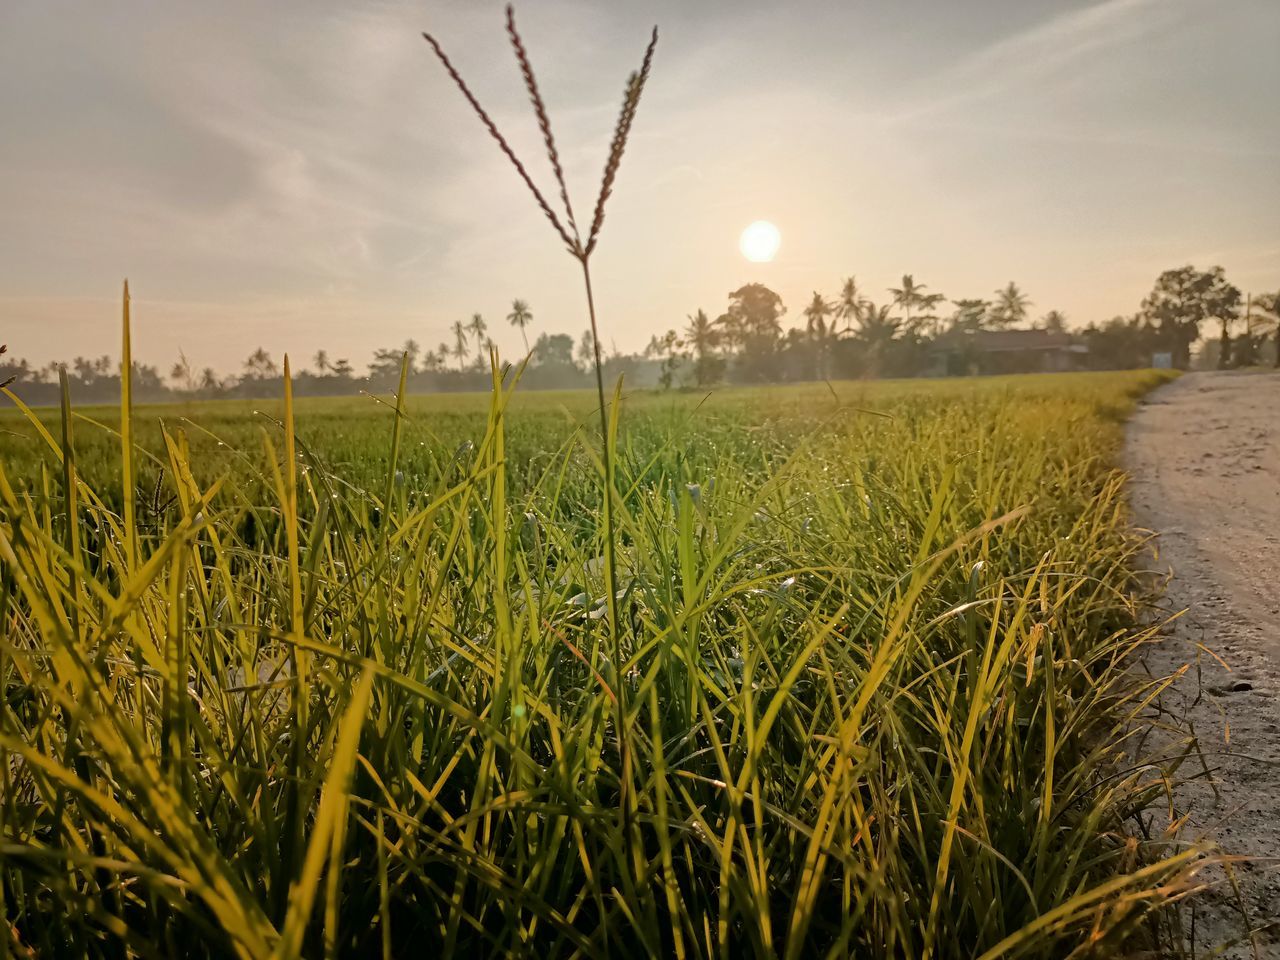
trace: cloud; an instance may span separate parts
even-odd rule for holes
[[[1177,15],[1177,0],[1105,0],[1058,15],[966,54],[927,80],[927,91],[897,112],[897,119],[905,121],[930,118],[977,101],[995,97],[1061,75],[1090,57],[1116,47],[1128,46],[1169,24]]]

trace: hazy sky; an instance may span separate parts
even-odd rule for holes
[[[1242,289],[1280,289],[1280,1],[1267,0],[852,0],[833,2],[528,0],[516,7],[581,207],[590,209],[626,74],[639,62],[650,24],[660,24],[661,43],[596,259],[598,297],[605,338],[630,351],[700,307],[718,314],[730,289],[758,279],[781,292],[793,322],[815,288],[833,295],[849,273],[878,301],[905,271],[951,297],[985,296],[1013,278],[1033,297],[1035,314],[1061,308],[1075,325],[1133,310],[1162,268],[1220,263]],[[231,370],[256,346],[309,358],[318,346],[363,366],[374,347],[445,341],[451,322],[481,311],[502,348],[514,350],[520,337],[504,320],[513,296],[531,301],[537,331],[579,332],[586,326],[577,270],[419,35],[433,30],[543,180],[550,180],[495,3],[485,1],[7,0],[0,2],[0,340],[33,361],[118,351],[118,283],[132,280],[139,359],[168,366],[182,348],[195,365]],[[747,264],[736,247],[741,228],[762,217],[780,226],[784,245],[774,264]]]

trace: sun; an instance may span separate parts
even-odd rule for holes
[[[770,262],[775,258],[781,243],[781,234],[777,227],[769,221],[761,220],[752,223],[744,229],[740,237],[740,249],[744,257],[751,262],[760,263]]]

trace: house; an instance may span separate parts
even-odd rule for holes
[[[1086,365],[1088,349],[1081,339],[1069,333],[1032,329],[1011,329],[1007,330],[952,330],[936,338],[930,346],[932,373],[937,376],[1047,372],[1062,372],[1079,369]]]

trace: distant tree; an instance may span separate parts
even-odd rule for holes
[[[1062,312],[1055,309],[1048,312],[1041,318],[1040,327],[1048,332],[1060,334],[1066,332],[1066,328],[1067,318]]]
[[[1233,365],[1239,367],[1247,367],[1255,365],[1259,362],[1259,340],[1253,333],[1251,329],[1247,328],[1236,336],[1231,344],[1231,360]]]
[[[526,354],[530,351],[526,333],[526,326],[534,319],[527,302],[521,299],[514,299],[512,303],[512,309],[507,318],[508,322],[519,328],[525,348]]]
[[[845,334],[851,333],[860,308],[864,300],[855,278],[851,276],[844,280],[836,307],[836,316],[845,322]]]
[[[1015,282],[1010,281],[1007,286],[995,292],[995,300],[987,318],[991,326],[999,328],[1007,328],[1022,322],[1026,317],[1032,302],[1020,289]]]
[[[867,373],[873,376],[882,376],[888,371],[895,339],[902,325],[902,321],[892,316],[892,305],[877,306],[872,301],[866,301],[859,312],[856,338],[861,342],[867,365]]]
[[[574,363],[574,340],[569,334],[549,334],[543,333],[537,339],[532,350],[534,367],[538,369],[562,378],[572,378],[578,371]]]
[[[1249,298],[1246,314],[1248,332],[1261,343],[1265,342],[1265,337],[1269,331],[1274,333],[1275,356],[1274,365],[1280,369],[1280,293],[1258,295]]]
[[[279,375],[279,368],[271,357],[263,348],[259,347],[243,363],[245,380],[256,380],[273,379]]]
[[[443,370],[446,364],[448,356],[448,352],[447,345],[443,345],[444,351],[430,350],[426,351],[423,355],[420,368],[424,372],[437,372]]]
[[[773,379],[776,372],[776,360],[781,337],[781,318],[786,312],[780,295],[762,284],[752,283],[731,292],[728,310],[716,322],[730,344],[737,349],[737,368],[743,379],[754,382]]]
[[[349,360],[345,358],[341,358],[334,362],[332,369],[333,375],[341,380],[348,380],[352,378],[353,370],[352,366]]]
[[[368,366],[369,377],[376,381],[390,379],[399,366],[400,354],[395,348],[376,348],[373,352],[373,359]]]
[[[467,352],[468,339],[467,326],[460,320],[456,320],[452,327],[454,338],[454,345],[451,352],[457,361],[460,372],[464,367],[464,363]]]
[[[317,373],[321,376],[325,376],[330,371],[331,367],[330,361],[326,350],[320,349],[314,355],[313,360]]]
[[[487,324],[480,313],[474,313],[467,327],[469,333],[475,338],[477,350],[477,364],[483,367],[486,344],[485,336],[487,329]]]
[[[989,301],[981,299],[961,299],[951,301],[956,309],[949,319],[949,329],[956,331],[976,331],[982,329],[986,323],[990,307]]]
[[[408,365],[408,371],[411,375],[416,371],[418,360],[422,352],[420,345],[414,339],[410,338],[405,341],[401,349],[402,354],[407,355]]]
[[[723,373],[724,363],[716,351],[720,341],[720,332],[702,309],[688,317],[689,323],[685,330],[684,338],[693,355],[693,377],[695,385],[702,387],[716,382]]]
[[[927,285],[915,283],[913,275],[907,274],[902,277],[902,286],[895,288],[889,288],[893,304],[903,310],[903,329],[914,332],[918,329],[936,324],[937,319],[931,311],[946,298],[941,294],[924,294]]]
[[[585,329],[579,339],[575,356],[578,366],[585,370],[590,370],[594,362],[594,339],[590,329]]]
[[[1131,317],[1117,316],[1100,326],[1091,323],[1081,332],[1088,350],[1088,364],[1097,369],[1131,369],[1147,367],[1152,363],[1152,354],[1160,348],[1161,337],[1155,326],[1140,313]]]
[[[921,296],[918,302],[918,312],[914,318],[913,329],[935,337],[940,331],[941,319],[935,311],[938,305],[946,300],[945,294],[936,293]]]
[[[385,385],[390,385],[398,382],[402,363],[407,362],[409,375],[417,371],[417,358],[420,353],[420,348],[416,341],[409,339],[399,348],[387,348],[375,349],[373,362],[369,366],[370,378]]]
[[[1145,316],[1156,324],[1165,342],[1165,348],[1172,353],[1174,366],[1184,370],[1189,366],[1191,345],[1200,336],[1200,324],[1210,319],[1219,319],[1225,324],[1238,317],[1241,299],[1240,291],[1226,280],[1223,268],[1216,266],[1207,271],[1199,271],[1190,265],[1163,272],[1142,305]]]
[[[179,351],[179,359],[170,370],[170,380],[174,382],[176,389],[189,393],[194,393],[198,387],[196,375],[188,359],[182,351]]]
[[[902,309],[904,313],[905,322],[909,327],[911,320],[911,309],[914,307],[924,285],[918,285],[914,282],[913,275],[904,274],[901,286],[896,288],[888,288],[892,298],[892,304]]]
[[[222,389],[222,384],[215,370],[211,367],[207,367],[202,370],[199,380],[199,388],[202,392],[211,393],[219,393]]]
[[[806,321],[805,333],[814,357],[814,373],[819,380],[827,378],[828,357],[831,340],[834,336],[834,317],[835,305],[829,302],[818,292],[814,290],[812,299],[803,311]]]
[[[676,370],[683,356],[682,344],[676,331],[672,329],[661,335],[654,335],[645,350],[645,356],[660,360],[659,384],[665,390],[672,386]]]
[[[70,375],[71,381],[87,388],[98,386],[110,389],[118,389],[118,374],[110,357],[105,354],[93,360],[79,356],[73,359]],[[57,379],[55,368],[53,378]],[[59,365],[53,364],[54,368]]]

